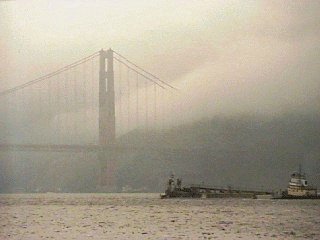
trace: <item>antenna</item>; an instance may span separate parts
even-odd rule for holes
[[[301,163],[299,163],[299,174],[301,174]]]

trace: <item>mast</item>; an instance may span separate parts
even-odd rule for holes
[[[302,175],[302,167],[300,162],[299,167],[299,173],[301,177]]]

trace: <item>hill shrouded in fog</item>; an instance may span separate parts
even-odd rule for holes
[[[265,120],[261,118],[249,116],[207,119],[178,127],[174,129],[170,129],[161,134],[155,134],[147,139],[150,149],[157,145],[164,149],[156,151],[151,150],[144,153],[135,155],[131,160],[122,162],[118,174],[119,185],[127,184],[139,188],[145,183],[149,188],[163,186],[163,182],[171,172],[182,178],[185,182],[194,183],[204,182],[208,184],[223,186],[238,186],[274,189],[286,187],[290,175],[292,171],[298,170],[299,164],[301,164],[310,182],[318,186],[320,185],[320,121],[318,116],[302,116],[289,114],[277,118]],[[132,133],[126,140],[140,145],[144,140],[139,138],[139,134]]]
[[[261,117],[246,116],[238,117],[217,117],[183,125],[160,132],[149,132],[148,136],[139,131],[133,131],[120,139],[120,143],[133,145],[132,151],[126,152],[118,156],[114,182],[116,191],[120,191],[124,188],[145,191],[163,191],[168,176],[172,173],[182,178],[185,183],[199,183],[203,182],[210,185],[273,189],[286,188],[291,172],[297,170],[300,163],[307,174],[309,182],[320,188],[320,119],[318,115],[289,115],[265,120]],[[98,182],[99,168],[99,163],[94,153],[86,156],[79,154],[54,153],[50,154],[32,153],[21,153],[25,159],[21,161],[8,160],[8,156],[2,155],[6,160],[1,162],[1,191],[5,192],[19,189],[49,191],[80,192],[88,192],[95,191]]]

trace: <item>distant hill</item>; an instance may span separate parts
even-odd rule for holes
[[[116,166],[114,170],[114,182],[116,186],[113,190],[121,191],[123,189],[129,190],[158,192],[164,190],[168,176],[172,173],[181,178],[184,183],[205,183],[209,185],[249,188],[261,188],[269,190],[273,189],[286,188],[291,172],[297,170],[300,163],[307,174],[308,180],[320,189],[320,117],[316,115],[291,115],[287,114],[279,117],[267,118],[252,116],[224,117],[217,117],[203,120],[160,131],[151,131],[147,133],[137,130],[133,131],[119,139],[120,143],[132,145],[132,151],[125,151],[115,158]],[[64,153],[44,152],[0,152],[0,192],[33,191],[91,192],[96,191],[96,187],[99,182],[101,168],[97,153],[92,152],[87,154],[71,152]]]
[[[164,186],[166,179],[172,171],[178,177],[182,177],[185,182],[196,183],[204,182],[208,184],[223,186],[235,186],[270,189],[285,188],[288,182],[291,172],[298,169],[299,164],[302,164],[303,169],[307,174],[309,181],[320,188],[320,119],[318,115],[292,115],[288,114],[280,117],[265,119],[261,117],[248,116],[234,117],[217,117],[213,119],[206,119],[160,132],[154,131],[147,136],[141,132],[135,130],[120,140],[135,146],[144,146],[147,150],[141,153],[137,152],[129,157],[125,157],[120,161],[117,173],[118,185],[123,186],[127,185],[137,189],[146,186],[148,190],[161,190]],[[158,148],[163,150],[153,150]]]

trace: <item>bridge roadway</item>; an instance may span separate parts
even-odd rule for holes
[[[139,146],[127,145],[115,144],[102,146],[100,145],[72,145],[60,144],[62,145],[56,144],[0,144],[0,151],[23,151],[46,152],[88,152],[111,151],[119,152],[140,151],[154,151],[170,153],[183,153],[194,152],[192,153],[200,152],[204,149],[201,148],[176,148],[166,147],[148,146],[150,145],[144,146]]]

